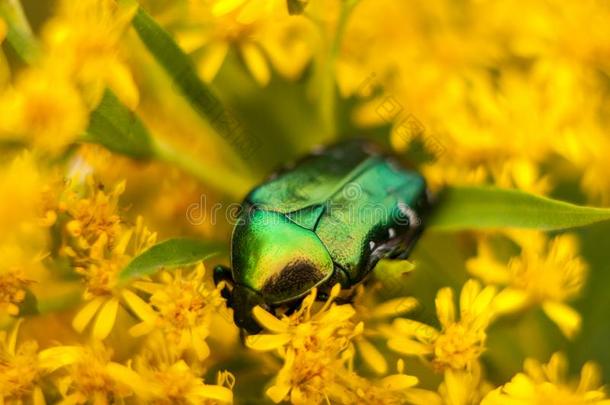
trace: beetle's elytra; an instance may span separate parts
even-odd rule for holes
[[[282,305],[296,304],[316,286],[323,296],[338,281],[343,288],[350,288],[363,280],[381,258],[405,259],[423,230],[423,218],[429,206],[425,181],[421,175],[398,165],[392,158],[380,154],[369,144],[358,141],[350,141],[307,156],[290,169],[272,177],[251,191],[242,203],[240,215],[232,236],[231,258],[232,268],[217,266],[214,274],[215,282],[226,281],[233,287],[223,292],[233,310],[236,324],[251,333],[256,333],[261,329],[251,315],[251,309],[258,304],[270,310]]]

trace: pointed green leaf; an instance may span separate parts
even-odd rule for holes
[[[37,58],[40,53],[39,44],[34,36],[21,7],[20,2],[15,0],[2,0],[0,3],[0,16],[6,23],[8,29],[6,36],[8,42],[22,60],[27,63],[31,63]]]
[[[221,135],[228,135],[231,131],[231,122],[222,103],[211,90],[199,77],[192,61],[177,44],[168,32],[158,25],[152,17],[141,8],[139,8],[132,22],[133,26],[144,44],[170,77],[175,85],[198,113],[206,118]]]
[[[602,221],[610,220],[610,209],[580,206],[516,190],[482,186],[480,187],[451,187],[441,192],[435,210],[430,219],[428,227],[432,229],[446,231],[453,231],[473,229],[524,228],[544,230],[554,230],[578,227]]]
[[[153,274],[163,268],[171,268],[190,265],[210,257],[216,254],[222,249],[222,245],[216,242],[203,241],[185,238],[175,238],[166,240],[153,246],[132,260],[123,270],[120,275],[121,281],[126,281],[133,278],[145,276]]]
[[[154,153],[151,138],[146,128],[136,114],[120,102],[114,93],[107,88],[102,99],[97,108],[91,113],[89,125],[83,141],[101,144],[103,146],[112,151],[140,159],[153,157]]]
[[[230,148],[231,158],[235,160],[249,160],[261,146],[261,140],[253,134],[244,132],[240,117],[226,107],[206,83],[201,80],[191,59],[178,45],[171,35],[166,31],[145,11],[140,7],[132,21],[132,25],[148,50],[171,79],[174,87],[182,94],[192,107],[214,130]],[[125,4],[135,4],[135,0],[120,0]]]

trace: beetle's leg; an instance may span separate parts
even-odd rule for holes
[[[332,301],[339,305],[353,303],[356,293],[354,288],[347,297],[335,297]],[[329,299],[329,294],[326,292],[319,292],[316,297],[316,300],[323,301],[325,301]]]
[[[233,287],[234,282],[232,278],[232,273],[230,268],[222,265],[219,265],[214,268],[213,276],[214,284],[217,285],[222,282],[225,282],[225,286],[221,291],[221,296],[229,301],[228,306],[231,307],[230,303],[231,293],[227,285],[227,284]]]
[[[288,316],[292,314],[301,307],[302,299],[299,299],[288,305],[286,310],[284,313],[284,315]],[[277,318],[277,313],[273,309],[273,313]]]
[[[316,296],[316,300],[323,301],[324,301],[328,300],[329,296],[329,295],[327,292],[319,291]]]
[[[335,303],[339,305],[348,304],[352,304],[354,301],[356,294],[356,290],[354,287],[350,292],[348,296],[344,297],[336,297],[334,300]]]
[[[351,287],[352,283],[347,275],[346,271],[340,267],[335,264],[333,272],[327,281],[324,282],[317,290],[316,300],[320,301],[324,301],[328,300],[330,291],[338,282],[343,290]]]
[[[243,285],[237,284],[233,289],[230,300],[234,315],[234,320],[237,326],[252,334],[258,333],[263,329],[253,317],[252,310],[257,305],[267,308],[261,296]]]

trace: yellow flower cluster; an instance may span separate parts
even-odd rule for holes
[[[403,403],[410,396],[416,396],[411,389],[419,380],[415,377],[402,374],[402,367],[399,367],[399,373],[385,377],[377,382],[368,381],[355,373],[352,366],[354,354],[353,339],[362,333],[364,326],[362,322],[356,323],[350,319],[357,313],[351,305],[337,305],[333,303],[340,291],[340,287],[337,283],[332,290],[328,299],[320,309],[313,309],[317,293],[315,289],[306,297],[298,310],[292,314],[278,319],[260,307],[254,308],[253,313],[261,325],[270,332],[248,337],[246,341],[247,346],[255,350],[266,351],[276,350],[283,360],[283,364],[272,386],[267,389],[266,393],[274,402],[278,403],[289,398],[291,402],[297,404],[331,402],[329,403],[357,403],[361,401],[371,401],[371,403]]]
[[[86,128],[88,114],[98,103],[106,86],[111,87],[128,106],[135,107],[138,102],[138,92],[130,72],[120,54],[118,42],[130,21],[134,8],[118,7],[114,1],[85,0],[77,3],[62,1],[56,15],[43,29],[41,44],[28,57],[32,66],[19,72],[14,83],[0,96],[0,139],[15,142],[24,142],[34,145],[39,153],[59,154],[69,145],[78,140]]]

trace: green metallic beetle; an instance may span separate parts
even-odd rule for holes
[[[234,320],[239,327],[251,333],[259,333],[260,327],[252,317],[252,308],[258,304],[271,311],[281,306],[296,308],[304,296],[316,286],[319,299],[326,297],[331,287],[337,283],[347,290],[362,281],[382,258],[405,259],[423,230],[422,220],[429,208],[429,200],[424,178],[416,172],[404,169],[393,159],[379,153],[372,145],[359,141],[349,141],[307,156],[290,169],[275,175],[251,191],[242,204],[232,237],[231,257],[232,269],[218,265],[213,272],[216,285],[225,280],[230,287],[223,290],[228,306],[234,309]]]

